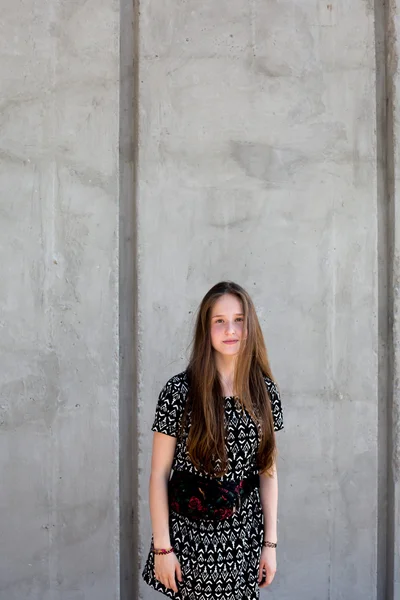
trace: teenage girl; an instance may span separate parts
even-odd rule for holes
[[[276,570],[278,485],[276,463],[275,431],[283,429],[283,416],[279,391],[272,376],[262,332],[253,303],[248,293],[236,283],[226,281],[214,285],[203,298],[198,311],[190,359],[187,368],[167,381],[159,395],[152,431],[154,431],[149,492],[152,529],[151,547],[142,574],[143,578],[151,587],[169,597],[181,600],[255,600],[259,598],[259,589],[272,583]],[[257,481],[230,517],[220,520],[195,520],[171,509],[172,498],[167,497],[171,470],[188,472],[199,477],[218,478],[223,482]]]

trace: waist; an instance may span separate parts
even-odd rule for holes
[[[182,480],[205,484],[208,484],[238,489],[242,492],[249,492],[256,488],[260,488],[260,478],[258,473],[251,474],[242,479],[229,480],[227,479],[209,477],[201,475],[185,470],[174,470],[171,479],[178,480]]]

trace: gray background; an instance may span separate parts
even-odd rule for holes
[[[141,1],[140,7],[125,0],[4,1],[0,42],[0,242],[2,250],[0,300],[0,600],[149,600],[159,598],[139,577],[149,548],[151,530],[147,499],[154,410],[159,391],[167,379],[185,367],[195,311],[203,295],[216,282],[229,277],[247,288],[255,301],[284,407],[285,429],[277,434],[279,449],[279,532],[278,571],[272,586],[260,595],[283,600],[391,600],[400,597],[400,504],[399,317],[400,257],[396,214],[399,128],[397,12],[393,2],[361,0],[327,2],[320,0]]]

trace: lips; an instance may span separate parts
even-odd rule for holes
[[[224,343],[230,345],[230,344],[234,344],[238,342],[238,340],[227,340],[222,343]]]

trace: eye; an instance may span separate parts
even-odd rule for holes
[[[243,321],[243,318],[241,317],[239,317],[235,320],[239,321]]]
[[[223,322],[223,319],[217,319],[215,322],[217,323],[222,322]]]

